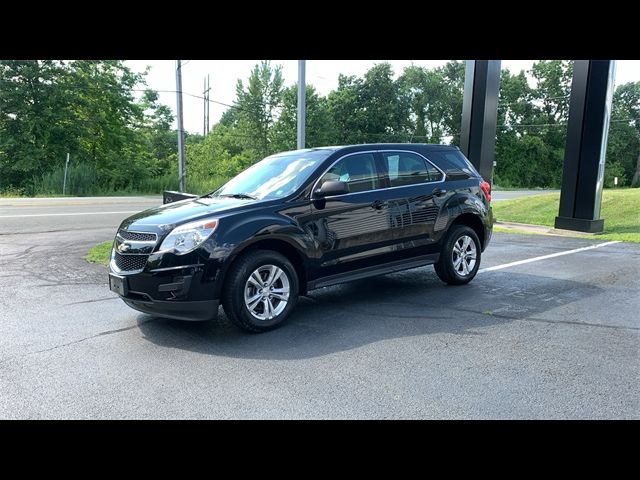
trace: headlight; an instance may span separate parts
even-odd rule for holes
[[[175,228],[171,232],[164,240],[160,247],[160,252],[171,251],[178,255],[182,255],[191,252],[203,243],[215,230],[218,224],[218,219],[207,219],[185,224]]]

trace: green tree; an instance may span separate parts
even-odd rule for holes
[[[144,127],[144,106],[136,102],[133,89],[144,80],[142,75],[134,73],[119,60],[98,61],[79,60],[70,63],[69,84],[61,86],[68,89],[68,95],[73,103],[74,121],[80,130],[80,160],[96,168],[103,179],[115,189],[130,187],[133,179],[140,177],[149,166],[149,155],[144,149],[144,144],[136,133],[135,128]]]
[[[361,85],[359,95],[362,111],[367,114],[359,116],[365,136],[364,140],[370,143],[374,142],[397,141],[408,141],[410,134],[410,124],[409,120],[410,106],[408,100],[400,94],[400,82],[393,80],[394,73],[389,62],[373,65],[364,75],[364,81]]]
[[[530,72],[537,83],[533,91],[533,100],[535,107],[532,123],[537,126],[527,128],[523,133],[538,136],[547,147],[547,155],[538,159],[539,181],[531,186],[553,187],[559,188],[561,183],[565,144],[566,144],[566,125],[568,121],[571,84],[573,72],[573,61],[554,60],[535,62]]]
[[[541,102],[540,115],[547,122],[552,120],[558,122],[566,121],[568,117],[571,87],[573,72],[573,61],[559,60],[546,61],[542,60],[533,64],[530,73],[537,84],[533,92],[533,98]]]
[[[360,92],[363,84],[363,80],[355,76],[346,76],[339,73],[337,89],[330,92],[327,98],[329,111],[331,122],[335,130],[335,144],[353,144],[363,142],[365,132],[364,127],[366,112],[361,102]]]
[[[160,176],[169,172],[177,160],[177,132],[171,129],[174,117],[170,108],[158,102],[159,98],[157,91],[147,89],[140,100],[140,104],[145,114],[143,124],[137,128],[144,146],[144,150],[149,157],[150,169],[148,173],[152,176]]]
[[[460,146],[460,134],[462,114],[464,86],[465,67],[465,63],[461,61],[448,61],[441,69],[447,93],[444,98],[446,106],[443,122],[445,126],[445,134],[452,137],[451,145]]]
[[[630,184],[634,187],[640,186],[640,81],[623,84],[617,87],[613,97],[612,113],[609,132],[605,167],[606,183],[610,186],[613,182],[613,176],[619,176],[622,184]]]
[[[372,66],[362,77],[339,75],[337,89],[328,95],[328,107],[336,137],[336,144],[371,143],[401,141],[407,141],[411,136],[412,125],[410,119],[410,99],[401,94],[401,82],[393,79],[393,71],[389,63],[383,63]]]
[[[501,74],[500,97],[498,105],[498,129],[497,133],[495,182],[505,186],[538,187],[559,187],[561,182],[570,92],[573,67],[573,62],[556,60],[535,62],[529,72],[536,86],[530,88],[524,72],[513,75],[505,69]]]
[[[305,96],[306,113],[305,130],[305,146],[309,148],[333,144],[335,134],[326,98],[319,95],[312,85],[306,85]],[[283,90],[282,101],[282,109],[279,117],[273,127],[272,137],[274,150],[279,151],[292,150],[297,147],[297,98],[298,90],[297,85],[293,85]]]
[[[534,178],[537,161],[531,166],[531,155],[527,156],[527,163],[523,164],[524,159],[521,150],[532,152],[532,145],[541,145],[530,139],[528,132],[519,126],[533,123],[534,109],[532,102],[534,93],[530,87],[523,71],[513,76],[508,69],[503,69],[501,73],[499,98],[497,116],[496,165],[494,175],[494,181],[503,186],[522,186],[526,178]]]
[[[0,64],[0,167],[2,171],[0,182],[0,189],[9,186],[25,187],[34,176],[64,164],[66,152],[75,150],[77,143],[77,131],[72,119],[72,106],[58,85],[64,81],[68,73],[63,62],[51,60],[31,61],[3,60]]]
[[[255,66],[249,77],[246,88],[240,78],[236,85],[237,107],[234,113],[238,134],[245,137],[242,142],[246,148],[264,156],[268,155],[274,151],[270,143],[270,135],[272,127],[277,118],[277,108],[281,105],[283,88],[282,66],[272,67],[270,61],[264,61]]]
[[[160,175],[169,168],[175,147],[175,132],[171,132],[172,115],[170,109],[158,103],[157,92],[146,90],[138,101],[135,91],[144,86],[144,74],[135,74],[120,61],[74,61],[70,62],[29,60],[25,61],[0,61],[0,167],[3,173],[0,179],[0,190],[10,186],[24,189],[30,193],[46,184],[48,193],[60,193],[50,186],[59,185],[67,151],[71,154],[71,175],[80,167],[83,194],[107,190],[136,188],[144,178]]]
[[[451,136],[457,138],[460,127],[461,117],[463,82],[460,78],[460,74],[464,75],[464,69],[460,70],[459,62],[450,62],[443,67],[432,69],[416,66],[407,67],[399,79],[401,94],[409,102],[411,113],[411,128],[414,141],[430,143],[441,143],[444,136]]]

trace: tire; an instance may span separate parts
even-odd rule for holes
[[[222,304],[227,317],[236,325],[247,332],[256,333],[264,332],[278,327],[287,319],[297,303],[299,283],[295,269],[289,260],[284,256],[274,251],[264,250],[253,250],[241,255],[231,267],[225,278],[225,286],[222,293]],[[269,284],[270,275],[276,275],[276,280]],[[257,276],[259,276],[263,285],[258,286]]]
[[[443,243],[443,247],[438,261],[434,266],[437,275],[444,282],[450,285],[461,285],[469,283],[476,275],[481,261],[481,246],[477,235],[472,228],[462,225],[453,225],[449,231]],[[459,251],[465,251],[464,255],[461,260]]]

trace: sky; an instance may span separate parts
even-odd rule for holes
[[[209,74],[211,87],[210,100],[232,105],[235,100],[235,91],[237,80],[242,79],[245,84],[251,70],[260,60],[183,60],[182,73],[182,91],[203,97],[204,79]],[[321,95],[326,95],[337,87],[339,74],[361,76],[375,64],[386,60],[306,60],[306,83],[314,85]],[[165,90],[171,92],[160,92],[160,101],[176,112],[176,95],[175,60],[128,60],[124,62],[134,71],[142,73],[148,65],[150,69],[146,82],[150,88],[160,91]],[[204,100],[183,94],[184,128],[189,133],[203,133],[204,121]],[[634,81],[640,81],[640,60],[622,60],[616,62],[616,85]],[[405,67],[412,64],[432,68],[444,65],[448,60],[387,60],[392,66],[396,76],[400,75]],[[282,65],[285,87],[297,83],[298,67],[298,60],[272,60],[272,65]],[[502,60],[502,68],[507,68],[513,73],[530,69],[535,60]],[[210,106],[210,126],[214,125],[228,107],[212,102]]]

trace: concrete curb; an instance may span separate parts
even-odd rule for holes
[[[597,234],[593,233],[578,232],[569,230],[557,229],[552,227],[537,225],[526,224],[511,222],[505,222],[497,221],[493,223],[495,226],[510,230],[525,232],[534,234],[538,234],[573,237],[593,238]]]

